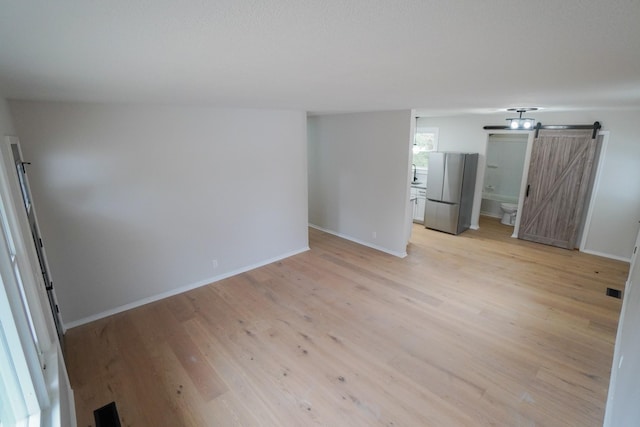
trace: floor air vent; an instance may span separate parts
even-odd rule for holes
[[[94,416],[96,427],[121,427],[119,418],[115,402],[112,402],[94,411]]]
[[[607,296],[610,296],[616,298],[621,299],[622,292],[620,290],[609,288],[607,288],[606,293]]]

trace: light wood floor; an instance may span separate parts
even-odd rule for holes
[[[78,427],[93,426],[93,410],[115,400],[124,426],[441,426],[602,426],[620,300],[605,296],[607,286],[622,289],[629,264],[509,238],[512,229],[484,217],[480,229],[453,236],[414,226],[408,257],[401,259],[310,229],[311,251],[190,292],[69,330],[66,337],[68,368],[76,400]]]

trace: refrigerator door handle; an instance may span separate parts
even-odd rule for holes
[[[431,199],[426,199],[429,201],[445,205],[456,205],[459,203],[454,202],[450,202],[441,200]]]

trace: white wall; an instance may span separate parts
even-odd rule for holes
[[[304,112],[180,107],[24,102],[11,102],[10,106],[26,160],[31,162],[30,180],[64,323],[72,325],[187,288],[200,285],[245,269],[304,250],[308,247],[307,218],[307,187],[306,118]]]
[[[638,326],[640,322],[640,264],[637,251],[634,256],[624,294],[624,299],[619,322],[615,346],[604,425],[606,427],[629,426],[636,425],[640,419],[640,386],[640,330]],[[640,246],[640,234],[635,244]]]
[[[519,134],[517,139],[513,135],[503,134],[497,134],[491,136],[488,142],[486,157],[486,163],[484,184],[483,189],[484,193],[492,193],[517,200],[519,197],[528,136]]]
[[[410,110],[401,111],[313,116],[309,118],[309,222],[313,225],[345,237],[399,256],[406,255],[406,231],[409,187],[409,152],[412,115]]]
[[[630,259],[640,215],[640,132],[637,125],[640,121],[640,110],[583,111],[566,113],[540,111],[530,115],[545,125],[558,124],[591,124],[595,121],[599,121],[605,130],[611,131],[597,190],[594,194],[594,206],[591,225],[588,231],[585,249],[589,252],[621,259]],[[506,125],[506,113],[482,115],[470,115],[450,117],[427,117],[422,119],[427,125],[439,128],[439,151],[468,151],[481,153],[472,224],[477,225],[479,214],[484,168],[487,133],[482,127],[486,125]]]
[[[9,110],[8,104],[4,98],[0,97],[0,137],[4,140],[4,135],[14,135],[15,133],[12,119]]]

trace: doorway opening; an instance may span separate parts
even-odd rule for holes
[[[522,180],[529,137],[528,133],[517,132],[519,133],[495,133],[489,134],[487,144],[485,169],[480,214],[501,224],[506,233],[513,234],[518,214],[518,209]]]

